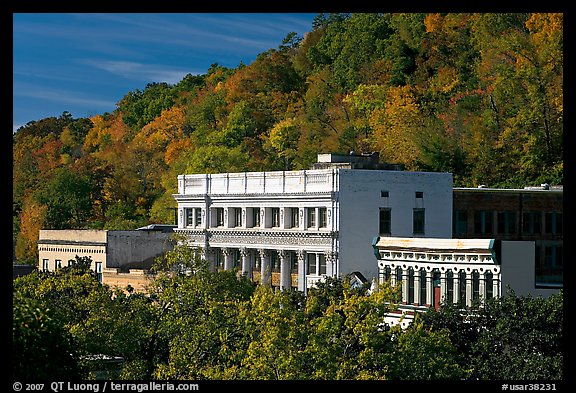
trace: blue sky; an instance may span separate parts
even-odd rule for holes
[[[128,13],[74,14],[52,13],[13,13],[13,131],[30,121],[53,116],[58,117],[65,111],[70,112],[75,119],[113,111],[118,101],[130,91],[143,90],[148,83],[157,82],[177,83],[187,74],[204,74],[214,62],[232,69],[242,63],[247,65],[254,61],[257,55],[271,48],[277,48],[289,32],[295,32],[300,36],[311,30],[315,14],[309,13],[173,13]]]

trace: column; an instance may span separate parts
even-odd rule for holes
[[[325,251],[326,267],[326,275],[332,277],[338,276],[337,275],[336,263],[337,259],[337,253],[334,251],[327,251],[326,253]]]
[[[252,279],[252,270],[250,258],[250,252],[246,247],[242,247],[241,249],[240,247],[240,252],[242,264],[242,271],[241,269],[242,275],[243,275],[249,279]]]
[[[466,303],[465,303],[467,307],[471,307],[472,303],[472,272],[467,270],[466,275]]]
[[[440,300],[441,302],[445,300],[447,296],[447,285],[446,274],[446,270],[442,271],[441,269],[440,274]]]
[[[460,294],[460,271],[455,271],[457,272],[453,272],[453,303],[455,304],[459,303],[460,299],[459,300]]]
[[[290,261],[289,257],[288,252],[284,250],[279,250],[278,254],[280,261],[280,290],[289,290],[291,287],[291,280]]]
[[[433,291],[434,291],[432,279],[433,272],[431,270],[426,272],[426,305],[429,306],[433,305]]]
[[[418,270],[414,269],[414,293],[413,304],[415,305],[419,305],[420,303],[420,291],[421,287],[420,282],[420,270]]]
[[[261,285],[265,285],[267,286],[271,285],[271,278],[270,255],[270,250],[264,249],[260,249],[261,263]]]
[[[500,271],[494,271],[497,269],[494,269],[493,272],[493,280],[492,278],[493,286],[493,296],[495,297],[499,297],[501,296],[500,291]]]
[[[233,259],[232,250],[228,248],[222,248],[222,250],[224,257],[224,261],[223,266],[224,270],[232,270],[233,266]]]
[[[298,290],[302,292],[306,295],[307,290],[306,285],[306,264],[305,266],[306,252],[303,250],[298,250],[297,252],[298,264]]]
[[[408,270],[403,268],[402,269],[402,304],[407,304],[408,300],[408,292],[409,288],[408,275]]]
[[[485,281],[485,272],[479,274],[479,287],[480,301],[483,303],[486,298]]]
[[[390,267],[390,282],[391,288],[394,288],[396,285],[396,268],[394,268]],[[384,268],[385,269],[389,266],[385,265]]]

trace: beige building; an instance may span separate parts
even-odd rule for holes
[[[69,265],[77,257],[90,257],[92,261],[92,268],[102,283],[123,288],[129,285],[136,290],[143,290],[148,281],[148,273],[155,259],[173,247],[170,237],[171,233],[171,227],[167,232],[164,227],[157,229],[152,226],[134,230],[122,231],[100,230],[41,230],[39,234],[38,246],[39,256],[39,271],[52,271]]]

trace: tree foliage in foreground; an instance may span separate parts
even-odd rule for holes
[[[233,271],[210,271],[206,262],[198,258],[196,250],[180,244],[158,261],[147,294],[110,288],[98,282],[87,261],[79,257],[73,266],[48,273],[35,273],[14,279],[14,309],[13,341],[16,377],[53,378],[54,373],[66,371],[81,378],[92,378],[107,365],[89,360],[97,356],[122,357],[120,369],[110,370],[108,376],[119,379],[144,380],[154,379],[335,380],[370,379],[419,380],[508,379],[526,380],[561,379],[563,361],[562,292],[547,299],[510,296],[488,302],[465,313],[446,305],[439,312],[431,311],[418,317],[406,330],[386,325],[382,319],[398,296],[398,289],[383,285],[374,293],[366,286],[354,287],[347,278],[327,278],[305,296],[299,291],[275,291],[269,286],[258,286]],[[59,359],[60,370],[54,370],[54,359]]]

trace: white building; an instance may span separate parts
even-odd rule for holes
[[[328,154],[320,155],[316,169],[311,170],[178,175],[178,193],[173,195],[178,204],[178,228],[174,231],[186,235],[190,245],[200,249],[204,258],[212,263],[215,269],[236,269],[255,281],[283,288],[294,287],[304,292],[317,281],[326,276],[342,277],[355,271],[361,272],[368,280],[377,277],[377,268],[371,246],[374,235],[408,237],[452,237],[452,175],[448,173],[414,172],[377,169],[355,169],[371,167],[373,156],[347,156]]]
[[[540,288],[536,287],[535,264],[535,242],[491,239],[396,238],[392,237],[381,237],[374,240],[373,248],[378,260],[379,277],[378,281],[380,285],[389,281],[392,286],[401,284],[402,301],[397,311],[390,314],[386,321],[391,325],[401,322],[404,328],[413,318],[414,312],[424,311],[431,307],[438,308],[441,301],[457,304],[469,308],[474,302],[505,295],[509,287],[519,296],[533,295],[547,297],[560,289]]]

